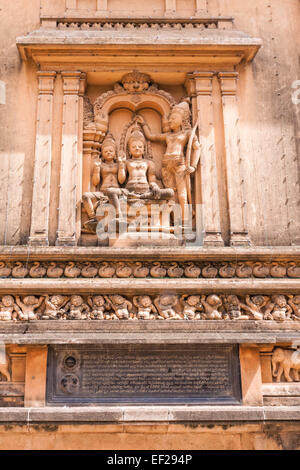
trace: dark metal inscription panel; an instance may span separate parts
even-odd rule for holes
[[[154,345],[108,346],[100,346],[61,346],[49,347],[47,386],[47,404],[133,403],[218,403],[239,404],[241,399],[238,350],[234,345],[178,345],[158,346]]]

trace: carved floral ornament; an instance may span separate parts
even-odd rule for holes
[[[249,295],[215,294],[205,295],[197,293],[191,295],[187,294],[181,296],[173,293],[167,293],[158,295],[151,295],[145,294],[132,296],[115,294],[101,295],[73,295],[69,296],[57,294],[33,295],[20,296],[16,295],[2,295],[0,305],[0,321],[57,320],[188,320],[223,320],[227,321],[236,320],[276,321],[281,322],[300,321],[300,295],[288,295],[278,294],[270,296],[264,295]]]

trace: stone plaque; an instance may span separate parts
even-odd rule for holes
[[[131,403],[195,403],[236,404],[240,403],[241,397],[238,350],[236,346],[230,345],[168,345],[164,346],[146,345],[115,346],[111,345],[95,346],[57,346],[49,348],[47,386],[47,403],[52,404]]]

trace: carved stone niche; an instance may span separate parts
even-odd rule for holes
[[[169,93],[159,89],[148,74],[136,72],[125,74],[120,82],[116,83],[113,89],[99,96],[92,105],[88,97],[84,97],[83,163],[82,228],[81,245],[117,246],[184,246],[188,240],[195,240],[197,229],[197,212],[195,206],[195,171],[199,163],[200,147],[196,131],[192,126],[189,99],[184,99],[178,104]]]

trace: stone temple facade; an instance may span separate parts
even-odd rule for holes
[[[1,449],[175,449],[264,450],[300,448],[300,219],[299,164],[300,107],[299,44],[300,13],[298,0],[242,2],[238,0],[50,0],[1,2],[0,121],[0,445]]]

